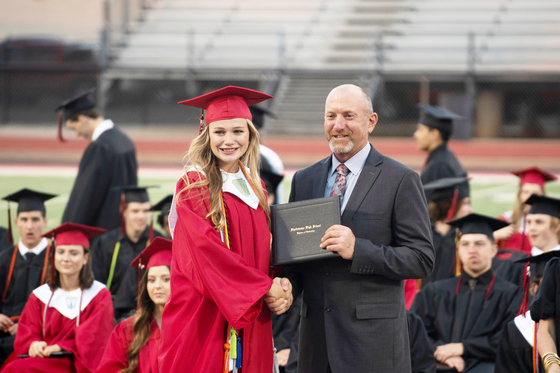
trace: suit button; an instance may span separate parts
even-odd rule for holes
[[[331,274],[331,272],[327,270],[325,270],[324,273],[325,276],[330,276]]]
[[[330,308],[325,308],[325,312],[326,314],[330,314],[332,311],[332,309]]]

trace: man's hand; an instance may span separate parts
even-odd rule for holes
[[[449,343],[449,344],[438,346],[434,354],[435,357],[438,361],[443,362],[452,357],[458,357],[462,356],[464,352],[464,348],[462,343]]]
[[[39,358],[43,358],[47,356],[45,354],[45,350],[47,347],[47,343],[43,341],[35,341],[33,342],[32,342],[29,348],[28,353],[31,357]]]
[[[18,323],[14,323],[11,327],[8,328],[8,331],[12,336],[16,334],[17,333],[18,325],[19,325]]]
[[[278,277],[273,280],[273,283],[269,291],[265,296],[264,300],[271,312],[275,313],[277,315],[283,314],[289,309],[292,304],[293,300],[292,290],[292,286],[290,282],[287,278],[278,278]]]
[[[288,349],[284,349],[277,352],[277,357],[279,367],[280,366],[286,366],[287,364],[290,352],[290,351],[289,347]]]
[[[349,260],[353,260],[355,241],[355,237],[350,228],[342,225],[334,225],[327,229],[327,230],[322,238],[321,248],[338,253],[343,258]]]
[[[458,372],[462,372],[464,370],[465,364],[464,360],[462,357],[458,356],[453,356],[442,362],[452,368],[455,368]]]
[[[12,320],[7,316],[3,314],[0,314],[0,330],[7,332],[10,327],[14,324]]]
[[[54,352],[61,352],[61,349],[59,345],[56,344],[54,345],[49,346],[44,349],[44,354],[47,358],[48,357]]]

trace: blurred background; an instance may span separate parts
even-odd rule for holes
[[[24,186],[62,194],[51,203],[64,205],[87,141],[77,139],[71,131],[65,131],[68,143],[57,143],[55,107],[62,101],[95,86],[103,113],[128,133],[137,146],[141,182],[163,178],[161,196],[173,192],[173,184],[181,172],[181,160],[197,130],[199,112],[176,102],[231,84],[260,90],[275,96],[264,105],[278,117],[268,119],[263,143],[277,152],[286,166],[285,188],[293,172],[326,156],[329,152],[323,133],[324,101],[329,91],[338,84],[353,83],[362,86],[372,99],[380,120],[371,140],[378,150],[420,171],[427,155],[417,150],[411,137],[418,119],[417,103],[443,106],[465,117],[457,121],[450,146],[471,176],[474,187],[473,202],[476,211],[498,215],[514,203],[517,179],[506,172],[535,165],[552,172],[560,173],[560,2],[556,0],[284,0],[280,1],[246,0],[0,0],[0,191],[3,196]],[[547,193],[560,195],[559,183],[553,183]],[[0,224],[5,225],[5,217],[0,206]],[[45,178],[58,178],[53,184]]]

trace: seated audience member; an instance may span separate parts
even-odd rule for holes
[[[527,235],[527,227],[525,217],[530,207],[525,203],[531,195],[536,194],[541,196],[545,194],[545,183],[557,179],[557,177],[536,167],[532,167],[523,170],[513,171],[512,173],[520,178],[520,182],[516,200],[512,210],[505,212],[499,219],[509,222],[510,225],[495,232],[494,237],[500,248],[506,248],[530,253],[531,249],[531,244]]]
[[[48,222],[44,202],[56,196],[27,189],[23,189],[2,199],[18,203],[17,214],[14,222],[20,236],[20,240],[13,249],[0,252],[0,350],[0,367],[13,351],[13,346],[18,327],[17,321],[22,312],[31,292],[45,282],[49,248],[48,239],[41,237]],[[10,230],[9,235],[12,242]]]
[[[11,360],[17,355],[24,355],[8,363],[2,371],[8,373],[23,372],[70,372],[87,373],[95,371],[100,361],[113,326],[113,312],[110,294],[103,284],[94,280],[89,253],[90,244],[88,240],[106,231],[102,229],[70,223],[66,223],[42,235],[53,239],[53,249],[50,253],[50,277],[50,283],[42,285],[32,292],[22,314]]]
[[[102,373],[158,373],[157,360],[160,335],[161,318],[164,307],[170,294],[170,269],[172,253],[172,241],[161,237],[156,237],[132,263],[131,267],[137,267],[138,271],[146,269],[139,285],[140,291],[137,311],[135,315],[119,323],[113,331],[97,372]]]
[[[165,197],[156,204],[152,206],[151,211],[155,212],[159,211],[160,213],[157,218],[157,221],[160,227],[162,228],[166,238],[172,239],[169,226],[169,222],[168,220],[172,202],[173,200],[173,195],[171,194]]]
[[[471,213],[472,209],[470,203],[468,178],[464,177],[454,177],[436,180],[428,184],[424,185],[432,227],[432,232],[434,247],[436,251],[436,260],[433,271],[427,278],[422,281],[423,285],[439,280],[455,277],[457,273],[456,236],[456,229],[448,224],[449,221],[463,217]]]
[[[537,347],[539,354],[542,358],[542,363],[547,373],[560,373],[560,358],[558,355],[560,344],[560,258],[553,258],[546,265],[541,282],[530,308],[532,320],[538,322]]]
[[[542,196],[532,195],[526,202],[530,207],[527,217],[527,234],[530,240],[532,246],[531,255],[537,255],[551,251],[560,250],[560,200]]]
[[[475,372],[493,372],[497,345],[501,338],[503,328],[515,317],[520,307],[523,294],[519,287],[495,275],[491,269],[492,259],[498,250],[493,240],[493,231],[506,226],[508,223],[476,214],[475,213],[449,223],[460,230],[458,251],[463,270],[462,274],[458,277],[438,281],[428,284],[417,294],[412,309],[423,321],[430,339],[435,349],[434,355],[442,371]]]
[[[537,325],[532,319],[530,310],[527,309],[527,304],[524,300],[524,304],[520,309],[518,316],[505,327],[497,352],[495,373],[518,373],[533,372],[533,367],[539,364],[535,349],[534,337]],[[546,263],[554,257],[560,256],[560,251],[553,251],[547,253],[522,259],[520,262],[530,263],[530,270],[527,276],[527,287],[525,297],[527,300],[529,294],[534,295],[538,288],[542,279]],[[534,279],[530,282],[529,277]],[[539,371],[543,371],[541,366]]]
[[[163,235],[149,226],[151,219],[151,204],[145,187],[130,186],[123,189],[124,197],[124,206],[122,206],[122,228],[115,229],[95,239],[92,243],[92,261],[95,278],[105,284],[112,294],[115,317],[118,319],[136,309],[137,283],[137,272],[130,265],[134,258],[140,254],[154,237],[158,237]],[[127,276],[131,276],[131,281],[125,281]],[[123,287],[126,282],[127,286]]]
[[[434,350],[428,337],[426,330],[420,317],[409,311],[407,311],[408,326],[411,358],[412,373],[436,373],[436,360],[434,356]]]

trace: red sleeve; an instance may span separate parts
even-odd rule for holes
[[[100,364],[97,369],[96,373],[117,373],[128,367],[127,352],[131,342],[132,326],[133,318],[130,318],[119,323],[115,328],[111,334]]]
[[[84,310],[81,314],[80,325],[76,328],[75,335],[75,339],[61,341],[56,343],[64,350],[73,352],[77,371],[81,367],[90,372],[95,371],[100,361],[112,331],[114,323],[113,307],[110,292],[106,289],[102,289]]]
[[[31,343],[35,341],[43,341],[42,332],[42,312],[44,305],[32,292],[21,315],[14,345],[14,350],[16,354],[27,354]]]
[[[176,262],[180,271],[193,283],[199,293],[216,304],[220,311],[232,326],[236,329],[242,328],[255,320],[262,309],[261,301],[272,285],[272,280],[267,274],[247,264],[242,256],[230,250],[221,240],[220,234],[213,228],[210,219],[206,219],[206,209],[203,198],[208,196],[206,187],[201,193],[201,188],[182,193],[176,208],[178,217],[173,244],[173,258]],[[177,185],[177,194],[185,185],[184,180],[180,180]]]
[[[416,279],[407,279],[403,281],[405,282],[404,283],[405,305],[407,310],[409,310],[411,306],[418,291],[418,284]]]

